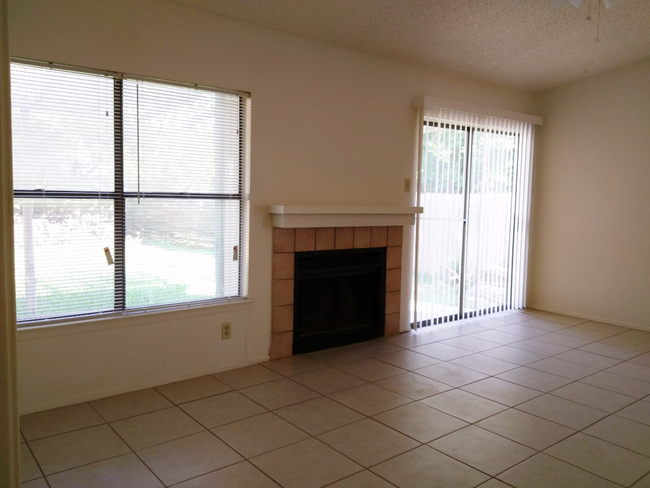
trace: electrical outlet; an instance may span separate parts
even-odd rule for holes
[[[221,323],[222,331],[222,340],[231,338],[231,322]]]
[[[404,186],[404,191],[406,192],[410,192],[411,190],[411,180],[409,179],[405,179]]]

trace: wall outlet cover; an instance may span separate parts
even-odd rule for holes
[[[222,340],[226,339],[230,339],[232,334],[232,329],[231,324],[230,322],[226,322],[221,324],[222,338]]]

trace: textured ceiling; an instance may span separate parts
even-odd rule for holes
[[[197,9],[225,17],[325,42],[355,51],[407,61],[432,69],[469,76],[530,91],[539,91],[637,61],[650,56],[650,0],[628,0],[624,4],[610,10],[600,7],[600,42],[596,43],[598,0],[587,0],[578,11],[570,6],[555,10],[548,8],[549,0],[158,0],[163,2]],[[592,21],[586,20],[590,8]]]

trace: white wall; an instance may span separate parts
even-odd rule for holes
[[[535,98],[527,93],[422,69],[394,61],[361,55],[323,44],[202,13],[146,0],[11,0],[10,5],[11,53],[16,56],[250,91],[252,95],[250,297],[256,301],[248,305],[215,307],[195,312],[177,312],[141,318],[77,325],[51,330],[19,332],[19,383],[22,414],[172,381],[267,358],[270,332],[271,222],[265,207],[270,204],[302,204],[411,205],[411,195],[403,192],[404,179],[414,172],[416,117],[410,102],[415,95],[426,94],[535,114]],[[216,338],[216,329],[226,320],[233,321],[234,340],[224,344]]]
[[[529,306],[617,324],[650,327],[650,60],[642,62],[545,92],[540,95],[540,107],[545,124],[538,134],[536,168],[534,173],[533,228],[530,258]]]

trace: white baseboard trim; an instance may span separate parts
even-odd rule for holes
[[[548,307],[535,305],[530,307],[531,310],[535,310],[574,317],[607,324],[621,326],[639,330],[650,331],[650,325],[646,325],[638,324],[601,317],[567,310],[557,309],[552,307]]]
[[[131,392],[154,387],[207,375],[215,374],[221,372],[248,366],[271,360],[268,355],[257,358],[248,360],[228,365],[180,375],[176,375],[168,377],[163,380],[147,381],[140,381],[119,386],[96,390],[90,392],[88,391],[66,395],[45,401],[33,403],[21,411],[19,415],[24,415],[60,407],[82,403]]]

